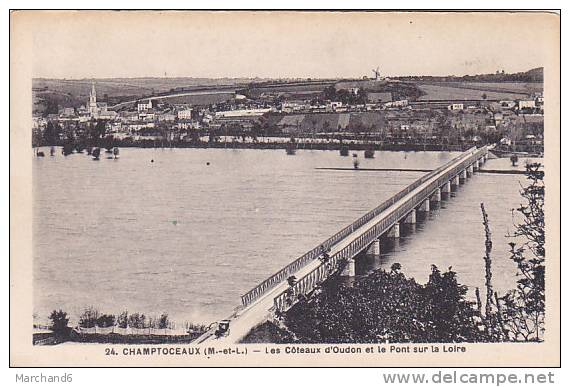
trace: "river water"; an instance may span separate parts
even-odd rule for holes
[[[159,149],[124,148],[118,160],[102,158],[99,162],[80,154],[33,159],[33,194],[34,314],[38,320],[45,321],[51,310],[61,308],[76,320],[85,307],[93,306],[103,313],[138,312],[154,317],[165,311],[178,323],[186,321],[206,323],[228,316],[240,302],[240,296],[258,283],[418,178],[423,172],[318,170],[324,167],[352,167],[352,157],[340,157],[338,151],[298,151],[296,156],[287,156],[283,150]],[[431,264],[457,271],[461,282],[472,287],[484,285],[484,235],[480,212],[480,202],[485,202],[494,236],[494,285],[500,292],[514,285],[514,266],[508,259],[506,234],[514,229],[511,209],[519,205],[519,181],[524,181],[524,175],[477,174],[413,227],[406,227],[398,241],[385,240],[380,259],[364,259],[357,265],[357,273],[400,262],[406,274],[424,283],[427,279]],[[433,169],[453,158],[457,153],[433,152],[376,152],[376,159],[367,159],[359,152],[360,168]],[[492,169],[504,168],[506,160],[489,160],[485,167]]]

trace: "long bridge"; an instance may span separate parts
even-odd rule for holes
[[[386,234],[393,237],[399,237],[401,223],[415,223],[417,211],[430,211],[430,202],[440,202],[443,194],[449,194],[453,187],[465,182],[488,158],[488,147],[479,148],[473,147],[445,164],[421,177],[405,188],[323,242],[263,281],[241,297],[242,304],[229,319],[229,335],[216,338],[213,328],[197,339],[194,343],[238,343],[255,326],[271,318],[277,313],[286,311],[296,303],[300,297],[309,295],[317,286],[338,270],[343,270],[343,275],[355,276],[355,257],[363,251],[376,255],[380,254],[380,237]],[[323,252],[326,252],[327,259],[323,259]]]

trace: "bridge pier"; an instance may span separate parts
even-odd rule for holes
[[[474,165],[469,165],[467,168],[467,174],[465,174],[469,177],[472,176],[474,171],[473,166]]]
[[[366,252],[367,255],[371,255],[376,257],[380,256],[381,250],[380,244],[380,240],[379,239],[375,239],[369,246]]]
[[[472,165],[474,171],[478,171],[480,166],[479,165],[479,160],[476,160],[473,165],[473,167]]]
[[[442,186],[441,191],[442,189],[442,193],[447,193],[448,195],[451,191],[451,181],[448,181]]]
[[[355,264],[355,259],[353,258],[349,258],[347,263],[341,274],[341,276],[348,277],[353,277],[356,275]]]
[[[435,192],[431,195],[430,200],[434,202],[440,202],[441,200],[441,192],[442,192],[441,188],[439,188],[435,190]]]
[[[419,207],[418,209],[419,211],[428,212],[430,211],[430,203],[429,199],[425,199]]]
[[[406,217],[404,221],[404,223],[409,224],[415,224],[417,220],[416,217],[416,211],[414,208]]]
[[[398,222],[394,224],[394,226],[389,230],[388,234],[388,237],[393,238],[399,238],[400,236],[400,226],[399,222]]]
[[[457,175],[453,177],[451,181],[451,185],[458,186],[460,183],[459,179],[459,175]]]
[[[466,180],[467,178],[467,170],[462,170],[459,175],[460,180]]]

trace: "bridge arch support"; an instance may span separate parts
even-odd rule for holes
[[[460,183],[460,177],[459,175],[455,175],[451,180],[451,184],[455,186],[458,186]]]
[[[400,236],[400,223],[398,222],[396,222],[391,228],[388,233],[388,237],[393,238],[399,238]]]
[[[404,223],[409,224],[415,224],[417,221],[417,214],[416,209],[412,209],[409,214],[405,217],[404,222]]]
[[[419,211],[425,212],[429,212],[430,210],[430,203],[429,199],[424,199],[418,208]]]
[[[366,255],[371,255],[376,257],[381,255],[381,247],[380,240],[377,238],[370,244],[366,252],[368,254]]]
[[[442,192],[441,188],[437,188],[432,195],[431,194],[430,200],[434,202],[440,202],[442,197]]]

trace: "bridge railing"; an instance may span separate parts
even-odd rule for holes
[[[470,149],[469,158],[467,152],[463,153],[459,158],[467,158],[456,165],[450,168],[450,163],[446,164],[443,169],[451,168],[401,205],[396,208],[352,242],[341,250],[332,256],[328,262],[322,264],[298,280],[296,284],[274,298],[274,308],[277,310],[283,310],[292,305],[297,299],[299,295],[305,295],[311,291],[320,283],[326,279],[338,266],[341,260],[350,259],[370,245],[374,240],[387,231],[397,222],[406,216],[424,200],[430,196],[439,188],[485,154],[487,148],[482,148],[478,150]],[[425,182],[427,179],[420,178],[417,181]],[[443,168],[438,168],[436,173],[440,173]],[[415,185],[415,189],[419,186],[414,183],[410,187]],[[453,162],[457,162],[458,158],[454,158]],[[434,174],[429,177],[433,178]]]
[[[467,154],[472,154],[477,152],[477,147],[472,148],[418,179],[395,195],[361,217],[297,259],[266,279],[241,297],[243,306],[247,306],[271,289],[283,281],[289,276],[297,271],[308,263],[322,254],[322,248],[327,250],[384,211],[396,202],[400,200],[426,181],[455,163],[460,159],[466,157]]]

